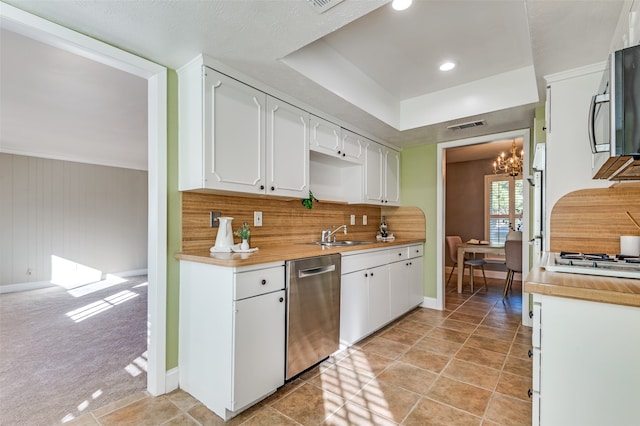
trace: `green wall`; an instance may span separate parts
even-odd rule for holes
[[[178,188],[178,78],[175,70],[167,69],[167,76],[167,204],[167,285],[166,328],[166,369],[169,370],[178,366],[178,325],[179,319],[178,315],[179,295],[179,263],[174,256],[181,248],[181,197]]]
[[[436,203],[437,185],[437,144],[431,144],[403,149],[401,153],[401,204],[407,206],[414,206],[420,208],[425,213],[426,227],[426,241],[424,255],[424,293],[426,297],[436,298],[437,294],[436,266],[436,252],[437,236],[436,221],[437,207]]]

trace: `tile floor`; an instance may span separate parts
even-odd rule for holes
[[[527,354],[531,340],[531,329],[520,325],[521,309],[520,283],[514,283],[514,292],[503,302],[501,296],[503,280],[489,279],[489,289],[478,288],[472,296],[465,281],[464,294],[454,293],[455,276],[447,291],[445,312],[418,308],[363,341],[331,358],[282,387],[273,395],[227,423],[233,425],[475,425],[529,425],[531,421],[531,402],[526,393],[531,386],[532,364]],[[186,392],[178,390],[166,395],[154,398],[143,392],[75,419],[71,425],[215,425],[225,423]]]

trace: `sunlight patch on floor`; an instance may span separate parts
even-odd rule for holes
[[[68,317],[77,323],[103,312],[119,304],[139,296],[140,294],[125,290],[110,296],[109,296],[101,300],[94,302],[72,311],[65,313]]]

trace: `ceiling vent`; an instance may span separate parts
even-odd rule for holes
[[[447,126],[447,129],[454,130],[459,130],[476,127],[480,126],[484,126],[486,124],[485,120],[479,120],[477,121],[473,121]]]
[[[308,0],[308,1],[314,8],[318,13],[322,13],[326,11],[336,5],[342,2],[344,0]]]

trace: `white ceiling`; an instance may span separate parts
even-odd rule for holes
[[[478,136],[531,126],[534,107],[545,99],[543,76],[606,60],[619,19],[630,6],[630,0],[415,0],[412,7],[402,12],[393,11],[386,0],[346,0],[320,15],[306,0],[227,0],[195,1],[65,0],[61,1],[9,0],[9,4],[174,69],[203,53],[236,70],[360,130],[366,135],[401,147]],[[487,126],[457,131],[447,130],[449,124],[485,118]],[[459,66],[445,76],[436,69],[443,59],[453,59]],[[74,102],[73,94],[68,91],[50,97]],[[1,47],[3,54],[13,40],[4,38]],[[102,79],[99,71],[84,76]],[[94,117],[106,112],[86,110]],[[33,71],[47,72],[43,63]],[[37,61],[36,52],[23,55]],[[2,90],[2,109],[8,108]],[[136,127],[121,121],[123,129]]]

